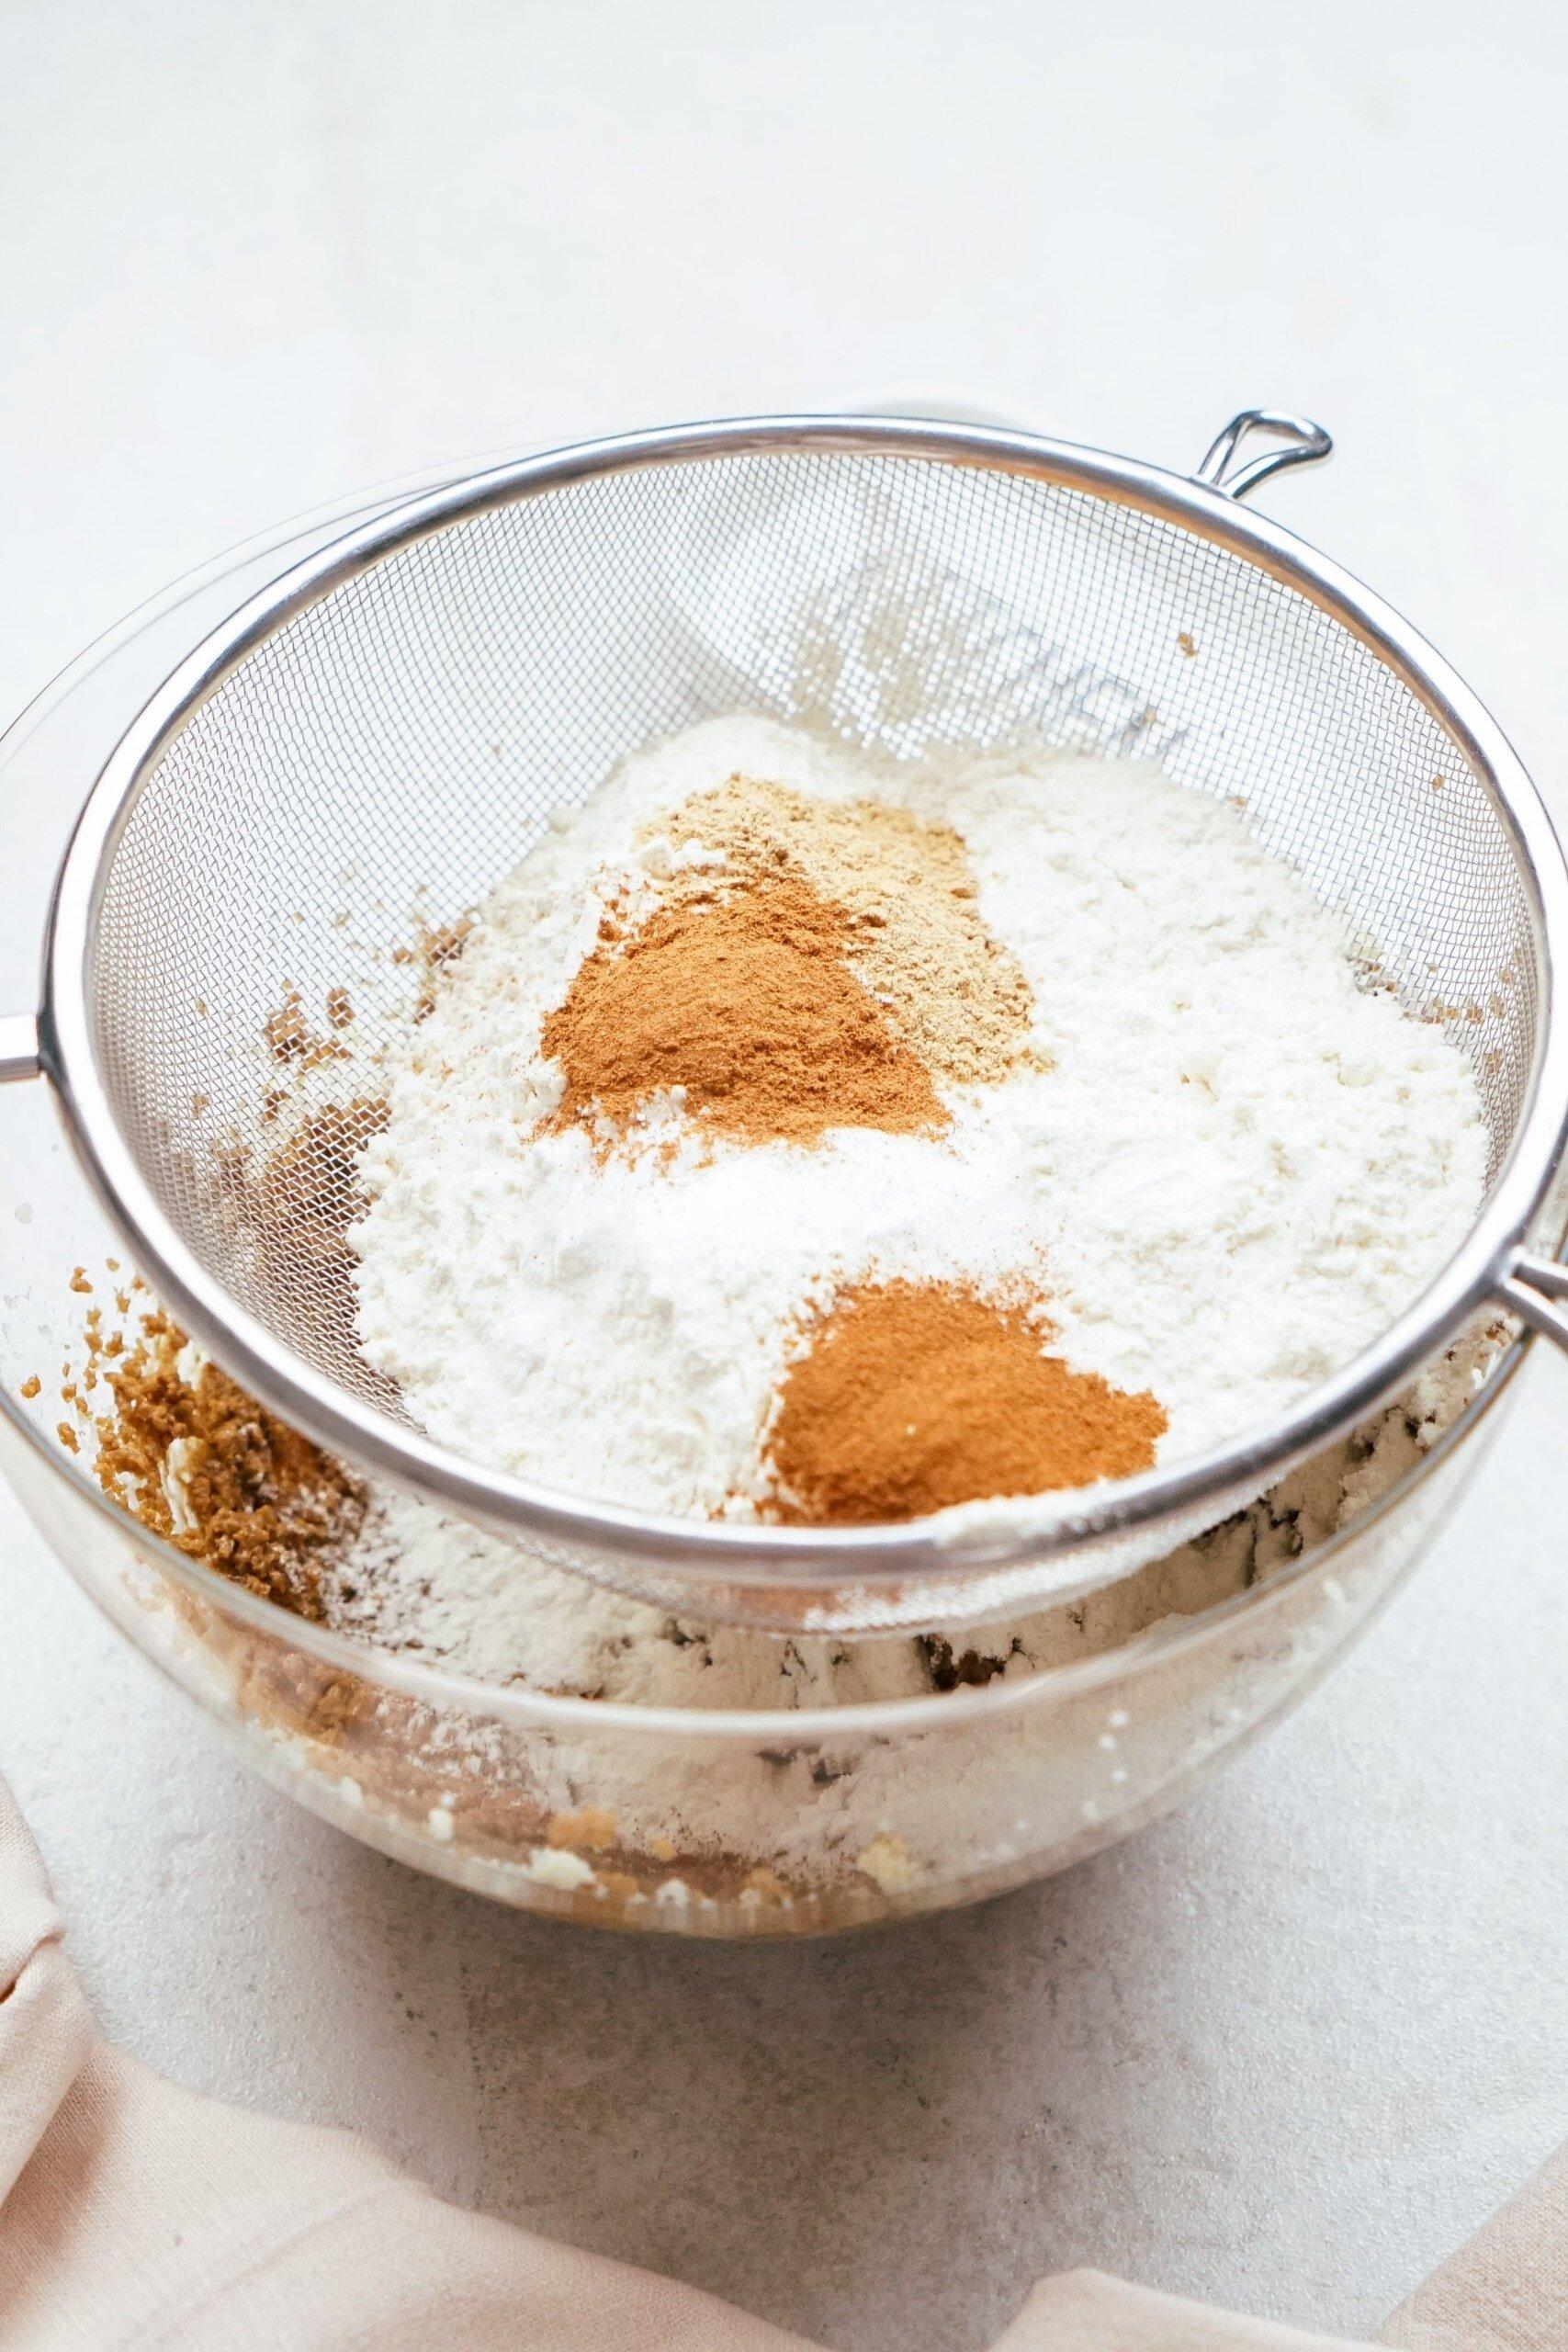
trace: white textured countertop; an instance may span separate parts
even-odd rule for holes
[[[1548,1],[1471,10],[1328,0],[1303,32],[1254,6],[691,5],[148,0],[0,0],[9,106],[0,164],[1,707],[12,709],[95,632],[182,567],[286,512],[436,457],[703,413],[947,396],[1133,453],[1191,463],[1234,408],[1270,401],[1323,416],[1341,454],[1263,501],[1409,610],[1499,712],[1563,818],[1568,488],[1558,456],[1564,319],[1560,100],[1568,35]],[[976,1912],[846,1945],[755,1950],[648,1945],[551,1929],[419,1879],[328,1831],[250,1779],[87,1608],[7,1497],[0,1497],[0,1755],[48,1855],[105,2030],[184,2081],[296,2114],[366,2126],[456,2197],[696,2280],[854,2352],[980,2345],[1042,2270],[1079,2260],[1326,2327],[1367,2326],[1568,2132],[1567,1372],[1540,1351],[1510,1426],[1428,1563],[1330,1684],[1182,1815],[1060,1880]]]

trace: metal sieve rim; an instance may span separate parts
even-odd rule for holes
[[[693,424],[617,436],[503,463],[408,501],[294,566],[204,639],[153,695],[105,763],[64,855],[50,911],[37,1036],[0,1039],[0,1076],[46,1073],[87,1177],[130,1253],[177,1316],[228,1370],[283,1416],[364,1470],[513,1538],[530,1534],[628,1560],[651,1560],[739,1584],[835,1585],[938,1578],[1072,1555],[1100,1538],[1175,1519],[1244,1486],[1264,1487],[1365,1417],[1489,1298],[1509,1306],[1568,1345],[1563,1274],[1524,1250],[1568,1134],[1568,1031],[1559,1015],[1553,978],[1568,936],[1568,866],[1538,792],[1495,721],[1431,646],[1381,599],[1283,528],[1242,512],[1236,498],[1275,465],[1326,453],[1326,435],[1238,469],[1225,483],[1230,454],[1247,422],[1287,423],[1251,413],[1221,436],[1198,479],[1096,450],[1017,432],[886,418],[789,416]],[[303,610],[390,554],[484,512],[592,477],[650,466],[782,452],[900,458],[1020,473],[1145,512],[1225,549],[1305,597],[1356,636],[1416,696],[1461,749],[1513,840],[1529,900],[1540,1013],[1522,1118],[1485,1207],[1468,1238],[1403,1316],[1358,1357],[1279,1419],[1192,1460],[1107,1487],[1095,1499],[1043,1503],[1028,1532],[946,1530],[941,1522],[824,1530],[759,1528],[675,1520],[581,1498],[479,1465],[401,1426],[324,1376],[237,1303],[197,1261],[158,1204],[119,1125],[95,1050],[89,1008],[89,949],[109,865],[137,795],[172,741],[245,656]]]

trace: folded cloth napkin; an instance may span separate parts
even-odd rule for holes
[[[697,2291],[444,2203],[351,2133],[267,2120],[180,2089],[98,2040],[61,1940],[62,1929],[35,1846],[0,1781],[0,2352],[813,2352],[804,2341]],[[1396,2313],[1384,2341],[1413,2352],[1562,2352],[1568,2343],[1568,2168],[1561,2159]],[[1357,2352],[1343,2342],[1220,2312],[1083,2270],[1043,2280],[999,2342],[996,2352]]]

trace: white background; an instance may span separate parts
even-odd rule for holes
[[[1568,496],[1562,454],[1564,21],[1556,6],[1249,5],[774,5],[502,0],[0,0],[0,706],[10,710],[120,610],[228,540],[350,486],[450,455],[705,413],[946,397],[1142,456],[1190,465],[1233,409],[1263,401],[1321,415],[1340,454],[1262,501],[1409,610],[1500,713],[1562,817]],[[495,1911],[358,1850],[251,1781],[92,1616],[7,1498],[0,1500],[0,1758],[43,1842],[105,2029],[181,2079],[292,2113],[366,2125],[452,2195],[707,2284],[852,2352],[980,2345],[1042,2270],[1079,2259],[1324,2327],[1367,2327],[1568,2130],[1563,1674],[1568,1547],[1568,1376],[1540,1360],[1500,1448],[1427,1566],[1353,1659],[1296,1718],[1181,1817],[1064,1879],[973,1914],[852,1945],[724,1951],[585,1938]]]

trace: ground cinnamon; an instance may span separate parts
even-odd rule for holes
[[[1168,1416],[1151,1393],[1125,1393],[1044,1351],[1049,1334],[1038,1302],[992,1300],[958,1282],[863,1282],[842,1290],[804,1332],[804,1347],[786,1370],[764,1454],[773,1491],[765,1515],[787,1524],[852,1524],[905,1521],[965,1501],[1074,1487],[1149,1468]]]
[[[855,971],[886,1011],[897,1032],[935,1075],[961,1083],[997,1082],[1036,1058],[1027,1044],[1033,1002],[1029,982],[1016,957],[992,934],[983,914],[967,846],[957,831],[894,802],[868,799],[829,801],[761,779],[736,775],[716,789],[695,795],[658,829],[679,848],[699,847],[724,858],[724,870],[736,873],[787,871],[844,908],[853,919],[849,950]]]
[[[689,1116],[739,1140],[816,1142],[829,1128],[859,1125],[897,1133],[937,1133],[948,1121],[929,1071],[850,966],[854,917],[787,871],[681,895],[656,909],[624,942],[611,930],[580,967],[563,1001],[543,1024],[542,1048],[560,1065],[566,1083],[556,1124],[606,1122],[622,1131],[658,1093],[679,1086]]]
[[[695,796],[646,834],[683,854],[656,884],[652,909],[608,908],[598,941],[541,1031],[544,1052],[561,1066],[566,1089],[554,1123],[622,1134],[658,1094],[679,1086],[691,1117],[739,1141],[813,1143],[833,1126],[871,1126],[896,1133],[938,1133],[950,1120],[935,1084],[996,1081],[1037,1059],[1027,1042],[1033,1004],[1022,970],[987,931],[962,838],[897,805],[868,800],[831,803],[737,775],[716,790]]]

